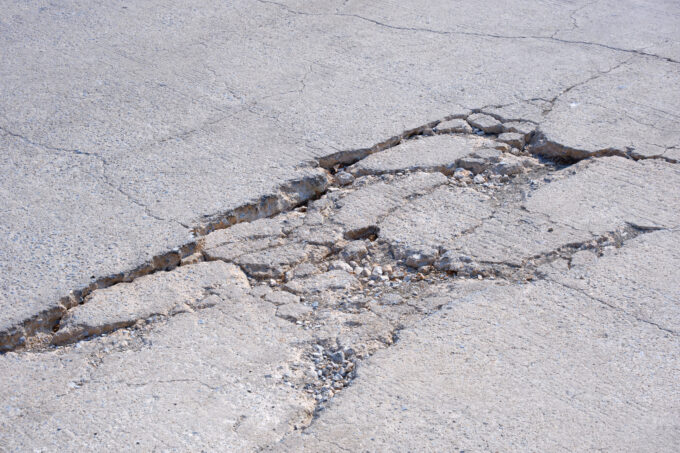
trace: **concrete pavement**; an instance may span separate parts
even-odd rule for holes
[[[0,416],[0,447],[9,451],[95,448],[194,450],[320,449],[513,450],[673,450],[678,441],[677,332],[677,271],[674,265],[678,209],[680,8],[672,2],[507,2],[487,4],[416,2],[236,2],[221,4],[144,1],[100,4],[7,2],[0,14],[0,215],[0,339],[4,408]],[[494,367],[464,354],[505,355],[516,337],[535,328],[545,334],[521,355]],[[250,281],[246,288],[192,269],[206,261],[234,265]],[[600,330],[626,347],[585,348],[579,329]],[[512,327],[497,334],[487,326],[509,309]],[[514,396],[512,383],[551,376],[543,388],[525,387]],[[418,406],[398,413],[384,411],[402,396]],[[446,337],[476,344],[459,356]],[[587,398],[553,396],[584,391],[585,382],[597,383]],[[448,395],[441,412],[428,412],[434,396]],[[430,369],[439,365],[455,379],[433,378]],[[633,374],[624,367],[627,357],[640,357]],[[405,359],[424,354],[428,360],[404,367]],[[563,350],[566,369],[549,349]],[[625,389],[626,404],[610,402]],[[277,215],[273,226],[256,219]],[[360,430],[351,417],[367,417]],[[493,406],[485,406],[489,394],[498,396]],[[451,429],[451,413],[463,429]],[[538,409],[557,406],[548,417]],[[527,408],[515,411],[517,397]],[[136,425],[143,413],[148,427]]]

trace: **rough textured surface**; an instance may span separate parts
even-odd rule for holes
[[[211,304],[205,302],[210,295],[221,290],[225,286],[231,285],[243,289],[250,288],[247,278],[240,268],[221,262],[206,262],[185,266],[170,272],[161,272],[139,278],[130,283],[122,283],[109,288],[96,291],[83,304],[73,308],[61,319],[59,332],[54,341],[59,344],[76,339],[108,332],[123,327],[127,327],[153,316],[161,316],[191,310]]]
[[[0,416],[0,442],[7,451],[99,449],[152,450],[158,448],[182,450],[231,448],[246,451],[279,439],[295,426],[305,425],[313,409],[313,400],[278,382],[283,374],[292,373],[288,363],[300,360],[299,353],[287,346],[283,339],[302,339],[293,325],[274,316],[274,306],[242,297],[220,299],[219,305],[194,313],[180,313],[147,334],[122,332],[74,347],[48,352],[17,355],[10,353],[0,357],[3,382],[25,382],[19,387],[4,385],[0,392],[4,407]],[[22,419],[21,426],[16,425],[16,419]]]
[[[604,42],[593,38],[606,7],[588,8],[587,4],[526,6],[520,2],[502,6],[514,19],[495,20],[472,6],[382,3],[337,5],[327,2],[311,5],[271,2],[185,5],[175,4],[162,15],[153,1],[132,5],[108,4],[86,9],[75,3],[44,5],[11,2],[4,7],[0,135],[3,149],[2,264],[3,326],[14,324],[54,304],[69,291],[88,284],[91,278],[130,270],[155,255],[187,242],[189,230],[208,216],[226,212],[277,191],[277,186],[306,175],[299,163],[334,153],[369,148],[405,131],[472,108],[501,105],[526,105],[525,99],[548,99],[545,118],[533,108],[516,108],[513,119],[539,120],[550,141],[588,152],[606,148],[631,148],[644,155],[677,155],[677,84],[672,83],[678,59],[672,38],[677,32],[668,22],[677,12],[675,3],[639,3],[617,16],[607,16],[606,27],[614,31]],[[52,160],[62,161],[71,173],[57,172]],[[541,65],[526,65],[529,58],[540,59]],[[620,24],[627,24],[625,37],[618,33]],[[579,39],[578,23],[588,24]],[[56,236],[44,233],[72,229]]]
[[[465,298],[452,300],[441,312],[401,333],[399,344],[376,355],[360,368],[355,384],[343,393],[303,435],[294,434],[274,450],[281,451],[347,450],[352,451],[412,450],[555,451],[565,450],[674,451],[679,440],[677,382],[680,377],[677,366],[680,343],[677,337],[601,304],[591,297],[550,282],[521,287],[511,286],[483,289]]]
[[[372,155],[349,167],[348,171],[354,175],[377,174],[419,170],[428,171],[453,172],[459,159],[479,149],[494,146],[494,142],[489,140],[468,135],[437,135],[408,141],[386,151]]]
[[[0,451],[142,450],[147,451],[486,451],[673,451],[680,442],[678,238],[680,134],[678,3],[669,1],[475,2],[302,2],[297,0],[214,3],[141,1],[132,3],[6,2],[0,14],[0,417]]]
[[[429,251],[433,261],[440,255],[449,254],[448,259],[463,256],[483,265],[497,263],[520,266],[530,258],[540,256],[569,245],[585,243],[622,230],[629,226],[646,229],[655,228],[678,228],[680,221],[679,214],[668,206],[680,206],[678,192],[666,190],[667,186],[680,185],[680,171],[676,166],[656,161],[635,162],[618,157],[611,157],[581,163],[556,172],[539,183],[512,186],[512,190],[498,190],[489,197],[467,188],[454,188],[440,189],[396,211],[382,220],[380,227],[384,237],[400,256]],[[455,270],[455,263],[445,262],[441,266],[448,270]]]

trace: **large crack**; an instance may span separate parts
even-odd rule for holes
[[[522,283],[534,280],[552,280],[541,271],[542,266],[564,259],[569,265],[577,252],[589,251],[600,257],[610,247],[619,248],[640,235],[661,229],[629,223],[583,241],[565,243],[553,249],[526,257],[519,263],[472,259],[461,270],[435,264],[447,250],[440,249],[437,257],[425,263],[398,256],[392,244],[381,236],[380,225],[405,205],[422,202],[436,191],[449,185],[457,189],[467,188],[486,195],[493,211],[470,227],[462,230],[458,238],[467,237],[498,215],[505,203],[525,199],[524,189],[536,178],[565,169],[564,165],[555,161],[544,161],[542,166],[529,168],[524,174],[494,180],[489,173],[492,166],[482,166],[466,177],[462,171],[466,159],[455,159],[451,166],[436,166],[384,173],[376,170],[341,183],[342,176],[351,173],[351,166],[373,154],[384,151],[411,140],[427,140],[434,135],[482,136],[497,143],[501,154],[521,156],[543,155],[541,145],[545,138],[540,131],[540,126],[527,120],[536,130],[526,135],[529,141],[518,149],[507,144],[507,127],[521,118],[508,121],[489,113],[500,123],[488,126],[494,133],[471,127],[469,133],[442,132],[437,126],[450,119],[470,120],[471,124],[483,124],[482,119],[470,115],[483,113],[485,109],[476,109],[469,115],[455,115],[410,130],[365,149],[340,152],[319,159],[318,166],[310,175],[282,185],[276,192],[232,210],[202,218],[193,229],[196,240],[183,248],[153,259],[140,268],[99,279],[94,283],[67,296],[55,311],[24,325],[11,335],[2,336],[3,348],[42,351],[46,346],[62,348],[79,341],[105,337],[121,330],[133,332],[143,341],[145,333],[179,314],[211,308],[216,305],[187,303],[187,309],[171,309],[120,323],[109,323],[89,331],[94,336],[72,335],[60,330],[60,323],[74,307],[87,304],[94,291],[163,271],[171,273],[179,266],[189,267],[208,259],[221,259],[237,266],[249,276],[252,287],[247,297],[258,297],[277,306],[275,316],[293,323],[301,329],[317,332],[312,342],[290,345],[303,351],[304,360],[312,364],[314,373],[281,378],[281,382],[314,400],[314,409],[294,428],[304,430],[311,426],[340,392],[352,385],[363,362],[377,352],[393,345],[402,329],[441,310],[446,304],[436,296],[448,285],[485,285]],[[316,245],[329,250],[287,264],[280,276],[273,278],[269,275],[250,272],[238,259],[210,258],[206,246],[209,235],[242,224],[255,225],[258,220],[309,218],[323,217],[323,225],[341,228],[342,239],[335,245],[321,241]],[[396,204],[375,217],[375,221],[362,230],[350,229],[332,219],[348,196],[379,184],[390,185],[420,173],[442,173],[447,182],[434,184],[430,188],[404,192]],[[294,226],[274,238],[294,247],[305,247],[304,224],[289,223]],[[311,289],[308,281],[330,275],[346,279],[350,284],[315,291]],[[650,320],[642,318],[566,284],[559,283],[567,288],[579,291],[598,302],[673,335],[677,333]],[[558,157],[573,162],[589,157],[597,158],[607,153],[588,154],[566,153]],[[100,383],[92,379],[97,366],[94,362],[87,378],[74,384],[73,391],[89,383]],[[473,182],[471,176],[483,173],[498,184]],[[262,240],[273,233],[253,233],[252,240]],[[351,256],[351,247],[358,245],[366,250]],[[338,327],[341,333],[324,330],[329,324]],[[288,301],[294,298],[297,302],[281,302],[270,294],[276,294]],[[220,295],[207,290],[199,299]],[[191,379],[180,382],[191,382],[213,388],[206,383]],[[272,250],[282,245],[276,243],[261,250]],[[144,383],[124,383],[133,387],[148,385]],[[306,265],[305,273],[295,273]]]
[[[0,333],[0,350],[7,351],[23,347],[36,335],[50,335],[59,325],[61,318],[72,308],[85,302],[87,296],[95,290],[109,287],[118,283],[135,281],[139,277],[178,266],[183,259],[201,252],[203,237],[211,232],[229,227],[236,224],[274,216],[281,213],[289,212],[338,188],[337,184],[332,183],[333,174],[373,154],[390,149],[404,142],[436,133],[435,126],[447,120],[468,118],[470,114],[455,114],[405,131],[380,142],[371,147],[354,150],[341,151],[319,158],[317,170],[301,179],[290,181],[280,186],[276,192],[231,210],[203,217],[192,229],[196,239],[180,248],[155,257],[134,269],[100,277],[87,286],[73,290],[59,301],[58,305],[39,313],[20,324]],[[537,126],[523,152],[567,160],[573,162],[590,157],[617,155],[632,159],[645,158],[617,150],[605,149],[595,153],[572,149],[546,139]],[[472,135],[498,139],[498,133],[491,133],[473,128]],[[531,121],[513,118],[511,122],[524,121],[530,125]],[[28,139],[5,131],[8,134],[24,140]],[[472,109],[472,113],[485,111],[483,109]],[[489,116],[499,119],[497,115],[485,112]]]

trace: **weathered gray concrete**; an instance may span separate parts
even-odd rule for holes
[[[2,255],[3,331],[23,321],[96,278],[136,268],[152,256],[188,242],[188,229],[201,223],[202,217],[224,212],[275,191],[278,184],[299,177],[298,164],[334,152],[369,147],[407,130],[470,108],[517,103],[527,99],[550,99],[549,114],[540,122],[549,139],[584,150],[629,146],[640,152],[674,155],[680,134],[677,130],[677,62],[669,19],[677,14],[672,3],[640,5],[606,21],[612,31],[621,23],[633,23],[621,39],[616,32],[601,43],[592,38],[602,9],[586,5],[503,5],[504,17],[491,18],[475,6],[453,5],[322,3],[310,8],[262,1],[215,5],[156,4],[152,2],[84,6],[77,4],[9,3],[3,7],[0,111],[3,142],[2,185],[6,202],[2,207]],[[70,177],[46,163],[58,159],[69,167]],[[637,21],[638,10],[661,28]],[[43,232],[71,229],[52,240]],[[588,25],[581,40],[576,38],[580,21]]]
[[[0,365],[0,450],[305,450],[593,450],[671,451],[679,443],[677,243],[680,119],[680,9],[675,2],[449,2],[303,2],[295,0],[189,4],[146,0],[132,3],[8,2],[0,8]]]
[[[443,310],[400,334],[399,344],[378,353],[361,367],[353,386],[336,399],[303,434],[293,434],[275,451],[587,451],[600,450],[674,452],[680,440],[677,355],[680,351],[678,337],[599,302],[596,298],[550,283],[542,282],[534,285],[487,288],[464,298],[454,299]],[[637,280],[639,294],[646,294],[645,281]]]

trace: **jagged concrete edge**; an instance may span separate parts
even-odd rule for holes
[[[183,258],[202,250],[203,242],[200,238],[213,231],[226,228],[239,223],[252,221],[290,211],[326,193],[331,185],[332,175],[338,167],[351,165],[375,153],[385,151],[407,140],[431,133],[433,128],[441,122],[459,118],[465,119],[470,115],[457,113],[405,131],[367,148],[336,152],[316,159],[319,171],[315,174],[281,184],[275,193],[267,195],[226,212],[206,216],[191,230],[197,239],[169,252],[154,257],[134,269],[97,278],[94,282],[82,288],[72,290],[69,294],[61,298],[56,306],[42,311],[18,324],[0,332],[0,354],[20,348],[28,338],[42,332],[50,332],[57,328],[60,320],[69,309],[84,302],[86,297],[94,290],[105,288],[124,282],[130,282],[142,276],[176,267]],[[662,156],[645,157],[626,151],[609,148],[594,152],[571,148],[547,139],[538,126],[526,148],[533,154],[573,163],[588,158],[614,155],[635,160],[646,159],[661,159],[671,163],[677,162]],[[502,122],[516,121],[535,122],[518,118],[508,119],[482,109],[471,109],[470,113],[483,113]]]

